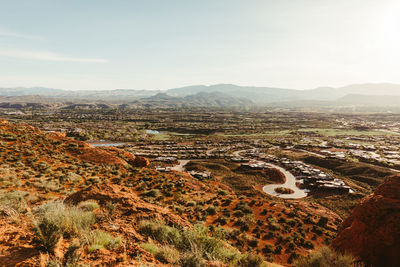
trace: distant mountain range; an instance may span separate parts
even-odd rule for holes
[[[171,96],[166,93],[159,93],[153,96],[147,98],[143,98],[129,103],[127,104],[136,107],[155,107],[159,106],[168,107],[229,107],[245,107],[254,106],[254,103],[250,100],[246,98],[229,96],[229,95],[224,93],[218,92],[198,92],[198,93],[187,95],[183,97],[177,96]]]
[[[309,100],[332,101],[337,100],[350,94],[364,95],[391,96],[400,96],[400,85],[394,84],[383,83],[379,84],[357,84],[339,88],[324,87],[308,90],[300,90],[265,87],[258,87],[240,86],[228,84],[223,84],[207,86],[201,85],[170,89],[165,92],[173,96],[183,96],[201,92],[221,92],[234,97],[244,97],[249,99],[258,104],[304,100]]]
[[[204,106],[217,107],[240,106],[276,106],[280,103],[285,106],[295,105],[310,103],[314,106],[329,104],[327,106],[344,105],[379,106],[400,106],[400,85],[387,83],[370,83],[366,84],[356,84],[338,88],[324,87],[306,90],[301,90],[266,87],[238,86],[231,84],[220,84],[207,86],[203,85],[197,85],[165,90],[139,90],[127,89],[105,90],[90,90],[72,91],[39,87],[27,88],[20,87],[16,88],[0,88],[0,102],[4,103],[28,102],[53,103],[57,101],[70,101],[82,103],[91,102],[104,102],[118,104],[127,107],[151,107],[156,106],[175,107]],[[5,101],[7,97],[9,101]]]

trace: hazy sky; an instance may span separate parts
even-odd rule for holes
[[[387,82],[400,83],[400,1],[390,0],[186,0],[64,0],[0,0],[0,87],[29,86],[41,86],[66,89],[111,89],[122,88],[145,89],[163,89],[198,84],[232,83],[242,85],[269,86],[304,89],[327,85],[336,86],[367,82]]]

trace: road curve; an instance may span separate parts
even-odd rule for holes
[[[267,163],[270,166],[277,169],[282,172],[285,176],[286,180],[285,183],[281,184],[272,184],[266,185],[263,187],[263,191],[267,194],[286,199],[297,199],[306,197],[307,195],[306,191],[303,189],[298,188],[296,185],[296,179],[290,172],[279,166],[273,164]],[[290,194],[282,194],[275,192],[275,188],[279,188],[277,187],[283,187],[288,188],[294,191],[294,193]]]
[[[178,160],[178,162],[179,164],[172,167],[171,170],[182,172],[184,172],[185,171],[185,167],[184,169],[185,165],[191,160]]]
[[[286,199],[298,199],[303,198],[307,196],[306,190],[298,188],[296,185],[296,179],[290,172],[279,166],[269,163],[265,163],[271,167],[275,168],[282,172],[285,176],[286,179],[284,184],[272,184],[266,185],[263,187],[263,191],[268,194],[278,197]],[[290,194],[282,194],[275,192],[275,188],[279,188],[277,187],[283,187],[288,188],[294,191],[294,193]],[[232,153],[232,155],[236,157],[240,156],[240,152],[241,153],[247,150],[240,150]]]

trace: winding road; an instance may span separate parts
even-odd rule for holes
[[[279,170],[280,171],[284,174],[286,179],[285,183],[281,184],[274,184],[266,185],[263,187],[263,191],[268,194],[278,197],[286,199],[296,199],[303,198],[307,196],[306,190],[305,189],[301,189],[296,186],[296,179],[290,172],[279,166],[273,164],[267,163],[267,165],[268,165]],[[281,187],[288,188],[294,191],[292,194],[282,194],[275,192],[275,189],[279,187]]]
[[[288,171],[280,166],[269,163],[264,163],[271,167],[275,168],[282,172],[285,176],[286,179],[284,184],[272,184],[266,185],[263,187],[263,191],[267,194],[286,199],[296,199],[303,198],[307,196],[307,193],[305,189],[301,189],[296,186],[296,178]],[[275,192],[275,189],[279,187],[283,187],[288,188],[294,191],[292,194],[282,194]],[[236,157],[240,156],[240,152],[241,153],[247,150],[239,150],[241,151],[236,151],[231,154]]]
[[[263,191],[268,194],[278,197],[286,199],[297,199],[306,197],[307,193],[305,189],[301,189],[296,186],[296,179],[290,172],[279,166],[274,164],[268,163],[264,163],[269,166],[277,169],[284,174],[286,179],[284,184],[271,184],[263,186]],[[172,167],[171,170],[183,172],[185,171],[185,165],[191,160],[178,160],[179,164]],[[283,187],[288,188],[295,192],[291,194],[282,194],[275,192],[275,188],[279,187]],[[239,154],[247,150],[239,150],[241,151],[236,151],[232,153],[236,157],[240,156]]]

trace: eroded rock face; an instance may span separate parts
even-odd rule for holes
[[[376,190],[373,194],[363,199],[355,208],[352,213],[342,224],[339,230],[338,235],[333,242],[333,247],[342,252],[347,251],[358,257],[368,265],[377,266],[400,266],[400,174],[386,179]]]

